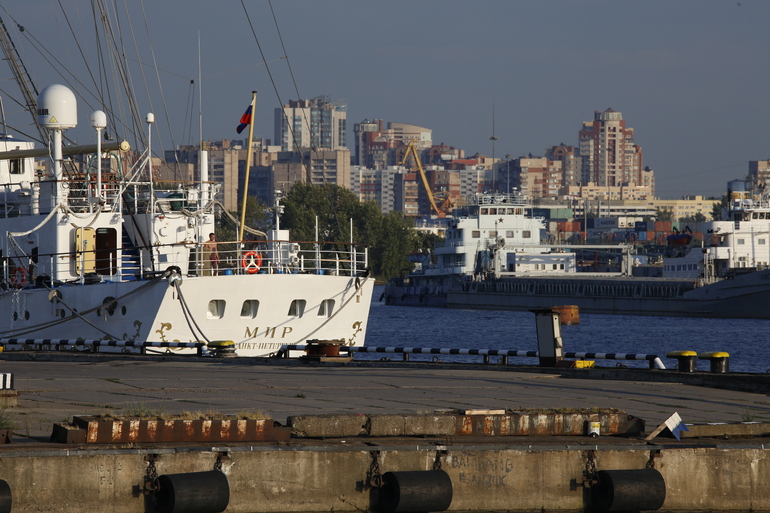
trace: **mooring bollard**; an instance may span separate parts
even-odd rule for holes
[[[729,353],[725,352],[706,352],[698,354],[698,358],[710,360],[710,373],[725,373],[729,372]]]
[[[379,492],[379,504],[381,513],[416,513],[446,511],[451,504],[453,493],[452,483],[450,478],[444,470],[431,470],[429,471],[412,471],[388,472],[383,475],[383,486]]]
[[[598,483],[591,487],[591,502],[592,510],[603,512],[614,512],[652,510],[660,509],[663,505],[666,495],[666,489],[665,482],[661,474],[655,469],[639,469],[635,470],[618,470],[598,471]]]
[[[214,357],[232,357],[236,356],[236,352],[235,343],[230,340],[218,340],[212,341],[208,344],[208,347]]]
[[[225,510],[229,502],[230,493],[228,480],[225,474],[216,470],[192,473],[163,475],[158,477],[158,490],[155,495],[157,512],[162,513],[219,513]]]
[[[678,371],[680,372],[691,373],[697,371],[697,364],[696,359],[698,355],[695,351],[687,350],[682,350],[678,351],[672,351],[667,353],[665,357],[678,359]]]

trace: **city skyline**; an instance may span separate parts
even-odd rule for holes
[[[553,144],[578,145],[578,131],[596,110],[616,109],[635,130],[635,142],[644,149],[644,165],[655,170],[657,195],[668,198],[699,194],[721,196],[728,180],[746,176],[749,161],[770,158],[765,123],[770,114],[762,86],[770,81],[770,47],[763,39],[765,21],[770,18],[770,3],[755,1],[701,1],[622,3],[603,1],[486,2],[473,4],[451,0],[408,3],[397,0],[386,5],[350,0],[326,1],[243,2],[220,3],[214,11],[209,2],[191,0],[145,6],[149,38],[145,34],[141,10],[131,13],[140,59],[129,56],[141,111],[154,110],[158,127],[153,145],[169,151],[177,145],[198,143],[198,90],[188,86],[198,75],[198,36],[200,32],[204,139],[238,139],[235,129],[254,89],[260,92],[256,112],[256,135],[272,139],[273,110],[288,101],[326,95],[347,101],[348,147],[352,149],[352,124],[375,118],[433,128],[434,141],[491,156],[495,131],[494,157],[540,155]],[[63,50],[73,61],[78,54],[56,2],[29,0],[0,12],[38,88],[62,80],[50,72],[32,43]],[[91,15],[88,1],[61,0],[74,32],[87,34]],[[253,26],[281,98],[277,99],[252,32]],[[274,12],[293,72],[289,74],[270,10]],[[2,96],[18,91],[4,66]],[[18,105],[5,101],[6,117],[21,119]],[[80,125],[87,127],[90,104],[79,105]],[[82,35],[87,56],[95,55],[94,41]],[[152,61],[157,62],[166,110],[160,96]],[[82,142],[91,135],[84,131],[77,138]],[[9,16],[26,28],[20,32]],[[145,62],[143,80],[138,60]]]

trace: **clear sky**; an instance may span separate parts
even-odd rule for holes
[[[254,89],[258,91],[256,134],[273,138],[273,109],[287,100],[325,95],[347,101],[349,142],[354,124],[366,118],[411,123],[433,129],[433,141],[462,148],[468,153],[492,154],[492,119],[495,112],[495,156],[541,155],[546,147],[561,143],[577,145],[581,122],[591,120],[595,110],[620,110],[644,152],[644,164],[655,170],[658,197],[673,198],[691,194],[722,195],[729,179],[745,177],[749,160],[770,159],[770,103],[767,98],[770,81],[770,3],[766,0],[693,0],[595,1],[433,0],[375,2],[366,0],[273,0],[272,5],[288,59],[284,55],[268,1],[258,0],[100,0],[117,9],[141,112],[153,110],[157,121],[157,145],[165,149],[198,141],[198,90],[190,113],[190,80],[198,77],[198,36],[201,44],[204,139],[241,138],[234,131]],[[0,15],[8,26],[38,89],[63,79],[52,73],[32,42],[45,47],[74,70],[81,56],[69,28],[82,39],[82,52],[94,67],[97,59],[90,0],[0,0]],[[5,97],[19,94],[8,68],[1,66],[0,82],[9,124],[19,117],[19,108]],[[97,103],[79,104],[81,126],[85,126]],[[156,61],[163,93],[151,64]],[[287,62],[291,67],[299,94],[295,91]],[[84,86],[91,83],[81,70]],[[14,21],[25,27],[20,33]]]

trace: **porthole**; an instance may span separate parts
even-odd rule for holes
[[[288,316],[293,317],[297,317],[299,318],[303,316],[306,304],[306,300],[299,299],[291,301],[290,307],[288,312]]]
[[[25,320],[29,320],[30,316],[30,315],[29,311],[25,311],[24,315],[25,319]]]
[[[124,306],[126,305],[122,306],[121,311],[122,315],[124,315],[125,316],[127,312],[126,306]]]
[[[245,318],[256,318],[258,312],[259,306],[259,300],[250,299],[243,302],[240,317]]]
[[[17,312],[13,312],[13,316],[12,317],[14,321],[18,320],[18,314]]]

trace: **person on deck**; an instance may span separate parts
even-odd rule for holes
[[[209,260],[211,272],[212,277],[218,275],[219,257],[217,247],[216,237],[214,233],[209,233],[209,241],[205,242],[204,247],[209,253]]]

